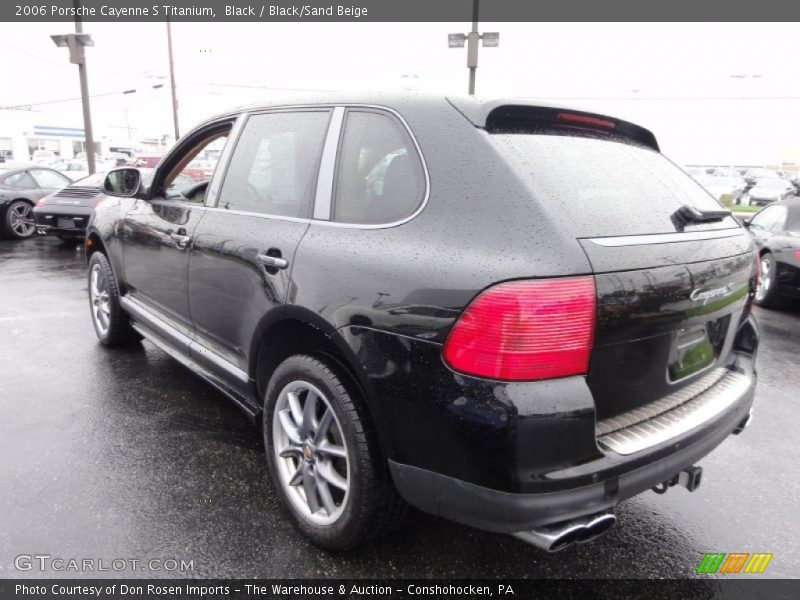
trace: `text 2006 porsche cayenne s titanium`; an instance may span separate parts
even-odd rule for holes
[[[131,167],[111,171],[86,237],[91,315],[100,342],[112,347],[143,336],[224,392],[262,427],[268,465],[274,484],[296,526],[318,545],[336,550],[353,547],[398,523],[408,505],[484,530],[511,534],[552,551],[595,538],[613,524],[616,504],[651,488],[661,492],[677,484],[693,490],[700,484],[699,459],[748,423],[754,392],[758,331],[750,311],[758,277],[753,238],[709,194],[663,156],[651,131],[612,117],[517,101],[483,101],[398,95],[314,100],[299,98],[234,111],[206,121],[180,140],[147,181]],[[169,187],[192,160],[216,160],[211,178],[174,193]]]

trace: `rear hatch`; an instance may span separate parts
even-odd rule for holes
[[[706,215],[724,210],[717,201],[659,152],[655,140],[647,130],[602,116],[548,109],[543,113],[532,107],[501,107],[488,114],[485,127],[488,142],[519,177],[532,197],[567,238],[575,239],[581,245],[594,271],[597,294],[597,321],[587,381],[595,399],[598,419],[614,416],[663,397],[731,362],[734,335],[750,308],[755,271],[752,239],[733,217],[716,215],[712,221],[698,222],[683,217],[685,204]],[[556,123],[555,115],[568,115]]]

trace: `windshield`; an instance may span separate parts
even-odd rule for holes
[[[553,217],[569,221],[578,237],[629,235],[674,232],[678,229],[671,215],[686,203],[700,210],[719,210],[721,205],[697,183],[662,155],[650,149],[623,143],[579,137],[514,134],[486,134],[497,151],[509,164],[527,186],[531,194]],[[690,225],[685,229],[730,228],[738,226],[731,217],[720,221],[702,225]]]

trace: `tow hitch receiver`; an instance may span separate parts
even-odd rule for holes
[[[702,474],[702,467],[696,466],[692,466],[677,474],[671,478],[653,487],[652,490],[659,494],[664,494],[671,487],[678,485],[685,487],[689,492],[693,492],[700,486]]]

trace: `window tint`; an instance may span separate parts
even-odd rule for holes
[[[8,186],[23,189],[34,189],[38,187],[36,183],[27,170],[22,172],[16,173],[6,177],[3,183]]]
[[[786,216],[786,208],[783,206],[776,205],[765,208],[754,217],[751,222],[751,227],[768,231],[777,231],[782,229]]]
[[[666,233],[674,233],[677,228],[671,217],[682,205],[688,204],[702,210],[720,210],[721,205],[698,184],[662,155],[654,150],[620,142],[568,136],[517,134],[485,134],[489,142],[526,186],[531,196],[531,211],[544,209],[550,218],[555,218],[569,227],[576,237],[588,237]],[[686,226],[687,231],[702,229],[722,229],[736,227],[736,221],[729,217],[718,222]]]
[[[302,111],[304,112],[260,114],[249,118],[233,153],[219,197],[219,205],[228,209],[291,217],[308,217],[317,174],[317,166],[327,128],[330,113],[326,111]]]
[[[394,118],[380,113],[350,110],[347,115],[337,171],[333,204],[333,220],[346,223],[363,224],[377,224],[394,222],[410,216],[419,207],[425,192],[425,183],[423,169],[413,144],[405,128]]]
[[[50,188],[54,189],[63,187],[69,183],[69,180],[65,177],[55,172],[41,169],[32,170],[31,173],[41,188]]]

